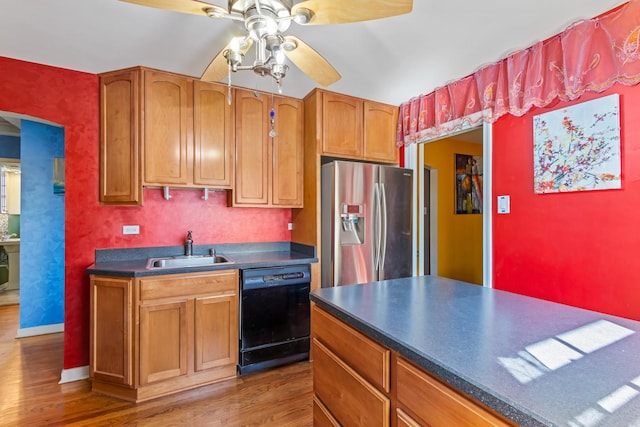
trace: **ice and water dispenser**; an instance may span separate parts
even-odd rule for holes
[[[340,217],[341,217],[340,245],[360,245],[364,244],[365,219],[363,211],[363,205],[355,204],[342,204]]]

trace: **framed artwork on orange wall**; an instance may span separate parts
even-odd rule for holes
[[[483,185],[483,171],[482,156],[476,156],[464,154],[455,154],[455,214],[481,214],[483,203],[482,191]]]

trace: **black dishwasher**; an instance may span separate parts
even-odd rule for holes
[[[306,264],[276,267],[247,269],[241,270],[240,329],[240,350],[238,372],[242,374],[308,359],[309,354],[310,314],[309,292],[310,288],[310,266]]]

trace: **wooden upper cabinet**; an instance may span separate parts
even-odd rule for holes
[[[100,75],[100,164],[99,197],[100,202],[104,204],[123,205],[142,205],[142,184],[140,174],[140,147],[139,124],[141,110],[140,105],[141,71],[129,69]]]
[[[193,111],[194,131],[193,180],[194,185],[212,186],[218,188],[232,188],[233,183],[234,145],[234,133],[232,117],[232,109],[228,101],[228,90],[227,86],[199,81],[194,81],[194,107]]]
[[[247,90],[236,89],[234,97],[235,107],[235,143],[236,151],[235,182],[232,200],[232,206],[281,207],[303,207],[303,105],[300,100],[274,96]],[[270,113],[272,105],[275,111],[274,138],[269,135],[271,130]]]
[[[142,205],[143,185],[176,187],[229,189],[233,188],[234,142],[233,112],[227,98],[227,86],[199,81],[189,77],[141,67],[105,73],[100,75],[100,181],[99,198],[101,203],[117,205]]]
[[[275,125],[276,135],[272,141],[272,157],[273,161],[272,172],[272,205],[282,207],[303,207],[303,177],[304,159],[303,144],[304,132],[303,101],[290,98],[278,98],[275,102]]]
[[[380,103],[368,101],[364,101],[364,141],[363,156],[365,160],[398,163],[399,150],[395,144],[398,112],[398,107]]]
[[[324,92],[322,98],[322,132],[323,136],[322,141],[322,154],[326,155],[351,157],[358,158],[362,157],[363,151],[363,105],[362,100],[348,96],[329,92]]]
[[[193,81],[184,77],[157,71],[145,70],[144,78],[144,184],[153,185],[188,185],[192,180],[192,127]]]
[[[236,137],[236,164],[235,171],[236,177],[233,197],[234,205],[243,205],[266,206],[269,201],[270,146],[269,141],[269,99],[267,95],[252,91],[236,89],[234,93]]]
[[[398,108],[394,106],[375,102],[336,93],[320,91],[321,99],[321,121],[320,154],[327,156],[398,164],[398,150],[395,144]]]

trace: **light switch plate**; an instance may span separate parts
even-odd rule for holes
[[[138,234],[140,233],[140,229],[139,225],[124,225],[123,228],[123,233],[124,235],[131,234]]]
[[[498,207],[498,214],[509,214],[510,212],[510,196],[506,195],[502,195],[504,196],[499,196],[497,197]]]

